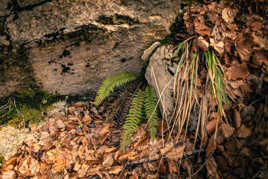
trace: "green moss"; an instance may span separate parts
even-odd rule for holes
[[[0,157],[0,168],[2,164],[3,162],[4,164],[5,159],[1,154]]]
[[[0,109],[2,108],[1,107],[5,106],[0,112],[0,118],[2,118],[0,121],[0,125],[6,124],[11,125],[15,127],[19,127],[26,126],[31,123],[39,123],[44,117],[43,113],[51,109],[51,105],[55,102],[59,101],[60,100],[64,97],[57,94],[50,94],[47,92],[40,89],[26,89],[28,90],[23,90],[15,93],[8,97],[0,101],[2,101],[0,104]]]
[[[40,110],[32,108],[26,105],[22,105],[24,106],[18,110],[14,115],[11,120],[9,120],[7,124],[16,127],[20,127],[26,125],[28,125],[30,123],[38,123],[42,120],[44,116],[43,115],[43,110]]]

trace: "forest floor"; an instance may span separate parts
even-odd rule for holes
[[[217,113],[212,111],[207,118],[205,127],[207,134],[206,140],[195,143],[195,133],[187,133],[187,136],[182,135],[177,138],[175,134],[171,132],[165,120],[159,120],[156,140],[151,141],[145,124],[141,125],[132,138],[132,142],[125,151],[120,150],[120,145],[123,120],[106,120],[109,107],[114,98],[109,99],[99,107],[95,107],[93,99],[86,102],[77,102],[64,108],[64,113],[55,113],[48,116],[42,125],[29,125],[30,131],[34,137],[24,142],[15,155],[2,164],[0,171],[0,179],[21,178],[117,178],[223,178],[230,179],[247,178],[251,179],[268,178],[268,89],[268,33],[267,12],[261,1],[248,2],[240,0],[238,4],[231,2],[211,3],[206,5],[189,8],[183,16],[185,32],[175,26],[174,37],[178,42],[194,36],[193,47],[207,51],[208,46],[214,49],[216,54],[221,58],[226,92],[230,102],[223,107],[229,122],[215,120]],[[210,100],[207,108],[214,105]],[[218,127],[217,137],[213,134]]]

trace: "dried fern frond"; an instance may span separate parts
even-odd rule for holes
[[[157,123],[158,119],[157,108],[157,98],[156,94],[154,90],[151,86],[147,86],[145,89],[144,96],[145,98],[144,102],[145,100],[144,108],[145,106],[145,114],[148,121],[148,128],[150,132],[150,137],[152,141],[154,140],[157,132]]]
[[[127,115],[130,103],[130,102],[132,99],[132,93],[127,89],[123,90],[125,91],[120,92],[120,93],[116,99],[114,101],[109,107],[109,113],[107,115],[106,119],[107,121],[117,119],[124,119],[126,116]]]
[[[126,118],[126,120],[123,126],[123,131],[121,137],[122,138],[121,143],[121,150],[123,150],[124,151],[127,146],[131,143],[131,136],[136,130],[139,126],[141,122],[144,117],[144,95],[142,90],[139,90],[136,94],[131,103],[130,106],[129,112]]]
[[[105,79],[102,83],[97,93],[97,95],[95,99],[95,105],[97,106],[101,104],[105,98],[109,96],[111,92],[113,92],[115,88],[120,86],[126,83],[134,80],[137,78],[135,74],[125,73],[118,73],[120,74],[113,75]]]

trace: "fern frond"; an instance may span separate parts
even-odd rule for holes
[[[97,106],[101,104],[105,98],[109,96],[111,92],[113,92],[115,88],[120,86],[128,82],[132,81],[136,79],[136,75],[127,73],[118,73],[120,74],[113,75],[105,79],[102,83],[102,84],[99,89],[97,93],[97,95],[95,99],[95,105]]]
[[[145,114],[148,121],[148,128],[150,132],[150,136],[152,140],[152,142],[155,138],[157,131],[157,124],[158,119],[157,108],[157,99],[156,94],[154,90],[151,86],[147,86],[145,89],[144,95],[145,97]]]
[[[136,94],[131,103],[130,106],[129,112],[126,118],[125,122],[123,126],[123,131],[121,137],[122,138],[121,145],[121,150],[123,150],[124,151],[128,144],[129,145],[131,142],[131,135],[135,132],[142,120],[144,116],[143,112],[144,100],[144,96],[143,91],[139,90]]]

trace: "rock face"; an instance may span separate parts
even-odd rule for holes
[[[107,76],[119,72],[128,72],[139,73],[142,65],[140,61],[140,57],[144,49],[153,42],[161,39],[169,33],[169,27],[175,20],[179,7],[179,1],[165,0],[148,0],[144,1],[124,0],[117,1],[99,0],[79,0],[75,1],[65,0],[32,0],[28,1],[22,0],[12,1],[4,0],[4,6],[1,6],[0,13],[6,15],[4,22],[4,33],[9,41],[10,45],[1,45],[0,58],[2,57],[5,51],[17,52],[21,49],[25,50],[23,58],[30,67],[31,71],[24,71],[24,67],[18,65],[21,70],[21,75],[28,79],[32,78],[34,84],[42,87],[49,92],[58,92],[62,94],[77,94],[91,89],[95,89],[100,81]],[[7,79],[1,79],[0,86],[0,92],[5,88],[9,88],[9,84],[14,82]],[[14,90],[19,88],[21,79],[15,79],[16,84]],[[6,64],[9,60],[6,54],[3,64]],[[1,73],[7,76],[8,72],[5,68]]]

